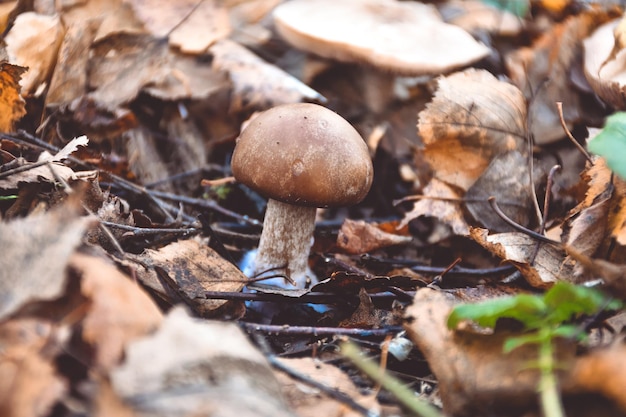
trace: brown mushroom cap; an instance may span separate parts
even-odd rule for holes
[[[234,151],[231,164],[233,173],[237,180],[267,197],[290,204],[319,207],[351,205],[360,202],[370,189],[373,177],[373,168],[366,144],[356,130],[343,118],[330,110],[315,104],[300,103],[277,106],[261,114],[252,120],[239,137]]]
[[[273,12],[273,20],[278,33],[289,43],[303,50],[325,57],[347,62],[356,62],[368,64],[382,70],[405,75],[429,75],[447,72],[479,60],[490,54],[488,48],[459,27],[443,22],[437,10],[432,6],[414,2],[390,0],[292,0],[279,5]]]

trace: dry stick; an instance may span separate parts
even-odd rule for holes
[[[508,217],[498,206],[495,197],[491,196],[488,200],[492,208],[497,215],[504,221],[512,227],[517,230],[542,242],[558,246],[562,246],[562,242],[555,241],[547,237],[532,230],[528,229],[517,223]]]
[[[554,165],[549,172],[546,183],[546,190],[544,200],[543,215],[541,223],[539,229],[539,233],[544,236],[545,230],[546,225],[549,215],[549,205],[551,198],[551,189],[554,181],[554,177],[556,173],[560,171],[561,167],[560,165]],[[535,246],[534,252],[530,259],[529,264],[534,266],[535,259],[539,252],[540,246],[540,241]]]
[[[301,326],[277,325],[272,325],[256,323],[244,322],[239,321],[238,324],[248,331],[259,331],[270,334],[281,335],[295,335],[320,336],[332,336],[336,335],[364,337],[384,337],[390,334],[394,335],[404,330],[402,326],[390,326],[385,328],[373,329],[351,328],[327,327]]]
[[[193,227],[187,228],[146,228],[122,224],[106,221],[100,221],[101,224],[111,228],[114,228],[128,231],[133,233],[134,236],[147,236],[155,234],[166,233],[180,234],[184,235],[189,234],[194,234],[200,232],[200,229],[194,228]]]
[[[573,136],[567,127],[565,122],[563,113],[562,102],[556,102],[558,112],[561,125],[567,136],[570,140],[585,158],[586,158],[588,162],[593,163],[593,159],[590,155],[585,149]]]
[[[128,190],[138,194],[144,195],[150,199],[158,208],[162,210],[167,217],[174,219],[164,207],[173,207],[160,199],[160,193],[148,190],[112,173],[104,171],[93,165],[71,156],[66,159],[85,168],[96,170],[108,176],[114,180],[117,185]],[[169,197],[162,197],[172,200],[195,205],[219,212],[227,216],[252,225],[259,226],[263,224],[258,221],[223,208],[212,201],[196,199],[190,199],[180,196],[164,193]],[[26,139],[17,138],[10,135],[0,134],[0,137],[4,137],[10,140],[19,142],[45,149],[57,153],[60,149],[41,140],[31,135],[24,131],[19,131],[18,134],[25,137]],[[196,219],[186,215],[190,219],[187,221],[193,221]]]

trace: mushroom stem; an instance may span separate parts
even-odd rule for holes
[[[293,280],[298,288],[306,288],[315,278],[308,266],[308,257],[313,241],[315,223],[316,207],[297,206],[281,202],[273,199],[268,199],[265,217],[257,255],[254,264],[254,276],[274,268],[285,268],[285,274]]]
[[[361,80],[363,84],[364,100],[367,107],[370,111],[379,114],[384,112],[394,99],[394,90],[395,78],[393,75],[371,68],[362,67],[361,72]]]

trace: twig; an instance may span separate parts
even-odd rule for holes
[[[165,233],[180,234],[184,235],[189,234],[194,234],[199,232],[200,230],[196,228],[191,227],[187,228],[145,228],[141,227],[133,226],[106,221],[101,221],[100,223],[108,227],[124,230],[132,232],[134,236],[148,236],[152,235]]]
[[[497,205],[496,198],[492,196],[488,200],[492,208],[497,215],[505,222],[516,230],[527,235],[536,239],[542,242],[547,243],[554,245],[561,246],[561,242],[555,241],[543,235],[531,230],[526,228],[510,219]]]
[[[558,112],[561,125],[566,134],[568,138],[585,158],[588,162],[593,163],[593,159],[583,146],[575,139],[567,127],[564,117],[562,105],[562,102],[556,102]]]
[[[258,331],[271,334],[282,335],[297,335],[320,336],[332,336],[337,335],[346,336],[369,337],[383,337],[389,334],[395,334],[403,330],[403,326],[390,326],[385,328],[375,329],[347,328],[329,327],[274,325],[244,322],[238,322],[246,331]]]

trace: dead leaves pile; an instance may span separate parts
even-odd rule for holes
[[[10,416],[67,414],[139,416],[236,415],[351,415],[357,413],[284,375],[274,374],[266,359],[235,324],[206,319],[239,320],[249,312],[239,297],[249,280],[227,257],[239,256],[256,243],[262,200],[229,181],[201,188],[203,174],[220,181],[229,175],[228,158],[242,125],[255,112],[280,104],[308,101],[326,104],[351,120],[367,140],[377,174],[370,197],[354,211],[320,213],[343,220],[331,233],[319,233],[310,262],[322,281],[310,290],[272,292],[272,296],[340,295],[333,314],[314,316],[313,324],[368,329],[398,325],[405,315],[405,329],[437,381],[437,395],[447,415],[520,415],[534,407],[537,373],[524,367],[534,354],[522,348],[509,357],[500,355],[503,332],[486,339],[471,332],[450,332],[444,321],[454,303],[518,293],[520,276],[526,290],[541,291],[558,281],[601,284],[616,297],[626,298],[626,182],[610,173],[602,160],[581,155],[565,137],[571,130],[581,143],[612,109],[624,109],[624,23],[621,9],[610,7],[551,7],[546,0],[532,6],[533,19],[521,19],[477,1],[450,1],[424,6],[439,30],[451,30],[479,48],[480,55],[456,63],[459,45],[419,45],[435,55],[419,69],[391,75],[369,60],[365,69],[356,55],[330,46],[321,53],[291,46],[275,30],[272,13],[281,0],[221,1],[94,0],[17,2],[0,7],[0,23],[5,34],[0,66],[0,131],[8,133],[0,138],[0,414]],[[622,395],[624,350],[618,339],[611,346],[582,353],[566,340],[560,348],[561,386],[566,396],[601,394],[606,415],[623,415],[626,409]],[[343,392],[370,411],[383,410],[374,388],[364,394],[335,366],[300,357],[280,361]],[[342,8],[366,4],[371,10],[386,10],[386,21],[373,30],[401,29],[403,18],[390,12],[397,0],[342,2]],[[311,336],[282,346],[287,353],[333,351],[335,340]],[[461,273],[475,267],[493,271],[501,262],[517,268],[510,281]],[[454,275],[475,288],[455,289]],[[237,227],[223,229],[220,220],[235,218]],[[399,297],[390,303],[376,301],[374,294]],[[469,268],[441,269],[458,259]],[[435,61],[444,61],[446,74],[432,66]],[[618,332],[623,326],[619,317],[610,323]],[[230,240],[218,245],[215,230]],[[342,219],[354,213],[366,220]],[[378,354],[378,344],[363,344]],[[324,1],[324,13],[336,2]]]

